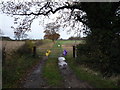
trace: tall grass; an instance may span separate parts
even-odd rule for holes
[[[83,80],[87,82],[91,85],[96,88],[117,88],[117,86],[115,84],[116,82],[109,79],[103,78],[101,73],[93,71],[87,67],[86,67],[82,65],[78,65],[80,64],[76,63],[76,59],[72,58],[74,57],[68,56],[67,55],[67,60],[70,66],[73,70],[74,72],[80,80]]]
[[[38,63],[40,58],[36,56],[36,58],[33,58],[31,51],[32,50],[32,46],[33,46],[32,42],[29,42],[29,41],[24,44],[26,45],[24,45],[17,50],[11,53],[11,56],[4,61],[6,61],[2,69],[2,74],[3,78],[2,76],[3,80],[2,79],[3,83],[3,88],[15,88],[19,87],[19,85],[21,82],[22,78],[26,75],[29,70],[30,69]],[[22,52],[19,52],[20,51]]]
[[[3,80],[3,88],[15,88],[19,87],[19,85],[22,79],[27,73],[28,70],[30,69],[39,62],[39,58],[38,57],[34,58],[30,55],[26,55],[28,56],[24,55],[20,56],[16,54],[15,53],[15,57],[14,55],[11,60],[6,60],[6,64],[5,65],[2,69],[3,69],[2,71],[3,73],[2,74],[3,78],[2,76]]]

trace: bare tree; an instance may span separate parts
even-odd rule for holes
[[[25,26],[21,26],[21,28],[18,25],[18,27],[19,29],[15,29],[18,31],[21,29],[22,29],[22,31],[27,32],[25,31],[29,31],[32,21],[37,18],[43,16],[48,16],[55,13],[59,13],[59,17],[56,18],[56,23],[62,24],[60,25],[64,27],[63,28],[71,26],[69,27],[73,27],[68,30],[69,33],[72,29],[73,30],[77,31],[77,33],[81,31],[81,27],[87,28],[86,25],[86,20],[87,22],[86,15],[86,14],[79,4],[81,3],[79,2],[74,2],[71,0],[67,2],[63,1],[54,2],[54,0],[48,0],[50,1],[42,0],[43,1],[39,1],[23,2],[11,2],[13,1],[6,2],[2,2],[1,5],[1,10],[2,12],[12,16],[15,18],[16,17],[22,18],[23,16],[24,18],[29,17],[29,19],[28,19],[31,23],[26,24],[30,26],[28,27],[26,28],[29,28],[29,29],[24,29],[23,27]],[[17,23],[18,19],[19,20],[18,18],[15,22]],[[31,21],[31,17],[35,17],[32,19]],[[80,19],[79,20],[79,21],[76,20]],[[81,21],[82,23],[82,24],[80,23]],[[24,21],[23,22],[24,24]]]
[[[26,37],[27,37],[26,31],[27,32],[31,30],[31,24],[35,18],[35,16],[31,17],[26,16],[22,19],[19,18],[21,17],[15,17],[14,19],[14,23],[16,26],[17,27],[13,26],[15,27],[11,26],[11,27],[14,31],[15,39],[18,40],[22,39]],[[19,19],[21,20],[18,20]]]

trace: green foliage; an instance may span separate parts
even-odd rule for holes
[[[118,10],[119,4],[117,1],[116,3],[110,2],[103,2],[105,3],[101,2],[97,3],[99,2],[86,2],[88,3],[84,2],[80,4],[82,5],[81,6],[84,12],[85,11],[87,14],[87,20],[88,18],[87,26],[88,24],[89,28],[93,29],[94,28],[100,28],[105,29],[103,28],[107,29],[105,28],[109,29],[112,28],[114,23],[115,23],[116,19],[116,18],[120,18],[115,15],[117,8]]]
[[[58,87],[62,86],[62,81],[63,79],[59,71],[57,65],[57,61],[56,63],[57,60],[53,57],[54,58],[50,57],[47,62],[44,68],[43,72],[43,76],[46,80],[48,84],[52,87]]]
[[[72,57],[70,56],[72,55],[70,55],[66,57],[66,59],[69,65],[72,69],[76,75],[79,79],[85,81],[95,88],[117,88],[119,87],[114,84],[117,82],[110,80],[108,77],[107,79],[103,78],[101,74],[98,72],[96,72],[90,69],[84,65],[80,65],[77,63],[76,62],[77,59],[75,59]]]
[[[32,41],[28,40],[24,42],[26,43],[21,47],[19,48],[17,52],[19,52],[21,54],[31,54],[33,49],[34,43]]]
[[[2,69],[2,75],[3,73],[2,80],[3,78],[2,83],[2,87],[5,88],[19,88],[20,86],[21,80],[25,77],[23,76],[27,75],[28,70],[29,70],[39,62],[39,58],[38,57],[34,58],[30,55],[24,55],[20,56],[19,54],[15,53],[13,54],[11,59],[6,60],[6,64],[5,65]]]
[[[38,60],[40,60],[42,59],[37,56],[33,58],[32,54],[31,56],[32,48],[34,45],[35,44],[31,41],[29,40],[24,43],[26,44],[22,46],[16,51],[12,52],[11,57],[7,59],[6,60],[4,67],[2,67],[2,71],[3,77],[2,76],[3,82],[2,81],[3,88],[19,88],[21,84],[21,81],[25,78],[29,71],[30,70],[40,61]],[[46,40],[42,41],[43,44],[47,44],[53,42],[50,40]]]
[[[84,64],[86,64],[99,70],[106,75],[107,75],[111,76],[113,72],[114,73],[120,73],[120,69],[119,71],[120,65],[120,48],[119,50],[120,42],[119,44],[120,40],[120,25],[118,24],[120,21],[119,13],[116,12],[119,10],[119,3],[108,2],[104,3],[93,3],[95,2],[90,3],[86,3],[82,2],[81,5],[82,9],[86,12],[87,16],[87,24],[86,24],[90,29],[91,33],[89,33],[86,40],[86,44],[84,45],[79,45],[78,48],[78,58],[80,63],[84,62]]]
[[[58,47],[59,42],[55,42],[57,43],[55,44],[54,45],[51,49],[51,53],[50,56],[49,56],[45,66],[43,70],[43,76],[46,80],[48,84],[52,87],[59,87],[63,86],[63,79],[62,75],[61,75],[57,65],[57,60],[58,56],[60,53],[60,51],[58,50],[54,50],[59,48],[60,50],[61,48],[62,47]],[[53,56],[55,57],[52,57]]]
[[[96,45],[93,46],[88,44],[81,44],[83,45],[78,45],[77,48],[77,56],[78,54],[77,61],[78,63],[83,64],[90,67],[91,68],[95,70],[98,70],[102,72],[104,76],[105,75],[111,76],[113,72],[114,73],[120,73],[119,68],[120,68],[119,64],[120,66],[118,59],[119,61],[119,56],[117,56],[116,55],[118,53],[114,53],[117,51],[113,52],[111,52],[111,54],[108,54],[107,54],[100,49],[99,46],[98,44],[98,46]],[[117,57],[116,58],[111,56],[112,53],[112,55],[115,55],[115,56]],[[114,48],[113,50],[115,50]]]
[[[86,38],[76,37],[69,37],[68,41],[69,40],[84,40]]]

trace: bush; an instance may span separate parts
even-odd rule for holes
[[[27,72],[31,69],[38,63],[40,59],[38,57],[34,58],[30,55],[29,54],[27,55],[28,54],[24,55],[20,55],[17,53],[13,53],[12,57],[11,58],[6,60],[6,62],[5,67],[2,67],[2,76],[3,74],[2,79],[2,86],[3,90],[5,88],[20,88],[22,84],[21,85],[21,80],[23,80],[23,79],[27,74]]]
[[[81,63],[85,63],[90,62],[89,58],[90,54],[90,47],[86,44],[81,44],[77,46],[77,56],[78,56],[76,60],[78,61],[76,62],[83,64]]]
[[[90,67],[91,68],[95,70],[98,70],[106,76],[110,76],[114,73],[120,73],[120,69],[118,68],[120,68],[120,64],[119,60],[120,56],[117,52],[120,52],[116,49],[115,49],[112,47],[108,50],[112,51],[114,51],[109,54],[104,54],[106,53],[102,51],[100,47],[99,49],[99,45],[96,45],[92,46],[94,45],[85,44],[81,44],[77,46],[77,56],[78,56],[76,60],[77,60],[78,63],[83,64]],[[113,48],[112,50],[110,49]]]
[[[19,48],[17,52],[20,54],[31,54],[33,50],[34,44],[32,41],[28,40],[24,42],[26,43],[25,44]]]

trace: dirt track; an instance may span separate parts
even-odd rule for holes
[[[31,73],[30,72],[26,79],[27,80],[23,81],[22,86],[22,88],[42,88],[47,86],[45,81],[42,77],[42,70],[45,63],[47,59],[47,57],[43,57],[43,58],[40,62],[34,69]]]
[[[61,73],[62,74],[64,78],[65,88],[91,88],[93,87],[84,81],[80,80],[79,80],[69,66],[69,63],[66,69],[60,69]],[[62,45],[62,48],[67,50],[69,52],[74,52],[72,51],[73,49],[73,48],[70,44],[69,46],[67,45]]]
[[[64,82],[65,88],[92,88],[92,86],[91,86],[87,83],[78,79],[70,68],[68,65],[66,69],[60,69],[61,73],[64,78]]]
[[[30,73],[29,74],[26,79],[27,80],[23,81],[22,86],[24,88],[50,88],[45,81],[43,77],[42,79],[42,71],[43,67],[45,64],[48,57],[43,57],[43,58],[40,63],[36,66],[32,72]],[[60,69],[62,75],[64,79],[64,86],[61,88],[65,87],[63,88],[92,88],[92,86],[91,86],[87,83],[78,79],[77,78],[73,72],[70,68],[68,65],[66,69]]]

